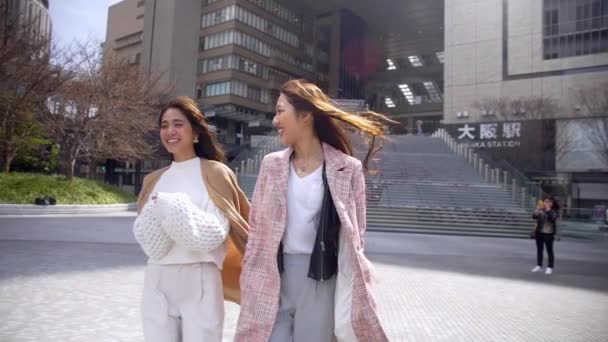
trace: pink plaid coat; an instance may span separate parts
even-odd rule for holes
[[[335,300],[335,334],[338,341],[382,342],[388,341],[377,314],[375,301],[371,292],[372,266],[363,253],[363,241],[362,236],[366,228],[366,207],[364,175],[360,161],[343,153],[327,144],[323,144],[328,184],[342,224],[340,231],[339,270],[337,277]],[[286,225],[286,206],[290,157],[292,149],[282,151],[267,155],[264,159],[252,199],[249,222],[250,226],[249,236],[240,280],[242,289],[241,308],[235,340],[237,342],[265,342],[269,340],[279,308],[280,278],[277,265],[277,253]]]

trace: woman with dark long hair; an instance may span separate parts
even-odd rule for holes
[[[340,341],[384,342],[387,338],[377,315],[375,301],[371,291],[372,266],[364,254],[363,234],[366,228],[366,190],[362,163],[352,156],[353,150],[343,125],[372,137],[383,137],[387,117],[373,112],[356,115],[338,109],[317,86],[304,80],[292,80],[283,85],[277,103],[273,124],[278,131],[281,141],[288,149],[265,156],[253,195],[249,224],[251,229],[243,263],[241,285],[243,290],[240,314],[235,341],[260,342],[264,341],[329,342],[335,337]]]
[[[548,275],[553,274],[554,262],[554,250],[553,245],[557,231],[557,220],[559,216],[559,203],[551,196],[542,199],[544,200],[538,205],[533,214],[533,217],[536,221],[536,226],[534,232],[534,236],[536,241],[537,255],[537,266],[532,269],[532,272],[537,272],[542,271],[543,261],[544,247],[546,247],[548,258],[548,266],[544,272]]]
[[[187,97],[177,97],[162,108],[159,119],[160,137],[162,143],[173,159],[171,165],[146,175],[138,201],[138,216],[134,224],[134,235],[149,259],[145,270],[142,308],[144,339],[148,342],[167,342],[222,341],[224,314],[224,298],[237,302],[240,298],[238,282],[242,255],[246,241],[248,226],[245,219],[248,215],[249,203],[237,184],[235,177],[231,170],[223,164],[224,153],[195,102]]]

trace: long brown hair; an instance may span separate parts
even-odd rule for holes
[[[298,114],[310,112],[313,116],[313,129],[320,141],[326,143],[348,155],[353,155],[353,150],[351,142],[341,122],[346,124],[353,129],[370,137],[369,142],[369,149],[363,163],[364,167],[368,170],[368,162],[372,155],[380,149],[374,149],[376,138],[383,138],[386,124],[396,122],[388,119],[385,115],[370,111],[354,114],[346,112],[334,105],[328,96],[316,85],[306,80],[301,79],[287,81],[281,88],[281,93],[285,95]]]
[[[225,152],[217,140],[216,134],[210,131],[208,121],[198,107],[196,102],[188,96],[182,96],[171,99],[162,109],[159,116],[158,123],[160,127],[164,115],[167,110],[171,108],[179,110],[189,121],[199,141],[194,144],[195,153],[198,157],[221,162],[225,162]]]

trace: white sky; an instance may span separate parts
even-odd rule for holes
[[[108,7],[122,0],[50,0],[50,12],[52,20],[53,30],[53,40],[61,45],[67,44],[75,40],[82,41],[93,39],[101,42],[105,41]]]

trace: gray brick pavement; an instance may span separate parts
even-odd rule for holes
[[[561,241],[556,246],[557,257],[556,272],[552,277],[528,272],[534,263],[533,241],[520,240],[369,233],[367,240],[367,250],[376,267],[377,284],[376,289],[381,318],[392,341],[574,341],[608,341],[608,244],[595,242]],[[50,222],[45,228],[37,222],[8,221],[0,220],[0,341],[142,341],[139,308],[145,258],[137,246],[130,243],[128,222],[112,221],[112,227],[100,221],[72,225],[69,220]],[[225,341],[231,341],[238,313],[237,305],[226,304]]]

